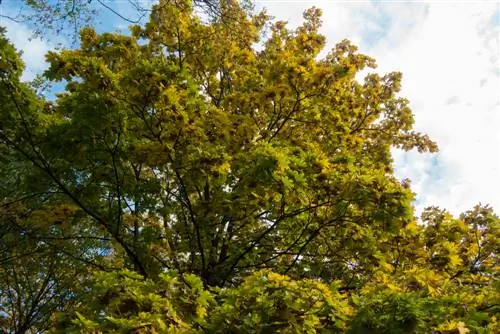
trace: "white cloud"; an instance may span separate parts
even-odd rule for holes
[[[23,75],[22,79],[28,81],[34,79],[37,74],[47,68],[47,65],[45,61],[45,54],[54,47],[47,42],[38,38],[36,39],[30,39],[32,32],[29,28],[22,24],[9,21],[4,19],[0,24],[7,28],[7,37],[15,46],[20,51],[22,51],[22,58],[26,65],[26,69]]]
[[[300,22],[303,10],[314,5],[323,9],[324,32],[327,36],[330,46],[344,38],[349,38],[359,45],[361,51],[375,57],[379,65],[377,72],[399,71],[403,72],[403,84],[402,95],[410,99],[416,121],[415,128],[430,135],[440,145],[440,153],[436,155],[394,152],[397,175],[403,178],[410,177],[413,189],[418,195],[417,212],[430,205],[438,205],[457,214],[470,208],[479,202],[491,204],[499,213],[500,202],[500,27],[494,15],[500,15],[500,4],[490,3],[385,3],[381,2],[357,3],[332,2],[275,3],[266,1],[259,3],[268,8],[270,13],[280,18],[290,19],[294,26]]]
[[[429,205],[437,205],[447,208],[456,214],[470,208],[479,202],[492,204],[495,209],[500,210],[500,198],[498,194],[500,187],[500,116],[500,77],[494,73],[499,67],[499,30],[490,24],[495,11],[495,4],[463,4],[459,5],[431,5],[426,16],[406,39],[392,49],[387,46],[373,48],[373,54],[379,61],[381,70],[400,70],[404,73],[403,92],[413,103],[417,129],[427,133],[439,143],[440,151],[435,160],[414,154],[407,154],[406,165],[397,159],[398,175],[412,178],[419,195],[418,211]],[[430,167],[417,170],[410,165],[422,163]]]

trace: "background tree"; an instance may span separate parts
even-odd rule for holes
[[[41,155],[36,146],[35,136],[44,130],[44,117],[50,114],[50,106],[36,96],[27,84],[21,82],[20,77],[24,67],[17,52],[4,35],[4,31],[0,29],[0,97],[3,102],[0,108],[0,171],[0,305],[1,327],[10,333],[25,333],[29,330],[40,332],[50,327],[50,318],[54,312],[68,311],[77,300],[80,286],[91,274],[90,268],[109,269],[101,253],[106,250],[109,239],[94,237],[91,226],[83,222],[86,218],[78,207],[63,200],[61,192],[38,177],[34,164],[27,158],[32,154]]]

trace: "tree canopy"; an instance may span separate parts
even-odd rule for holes
[[[390,148],[435,152],[438,146],[424,134],[413,131],[413,117],[408,100],[400,96],[401,73],[369,74],[360,82],[357,73],[376,64],[346,39],[321,58],[326,38],[319,33],[322,12],[314,7],[304,13],[304,23],[292,31],[283,21],[274,21],[264,12],[254,12],[232,0],[218,3],[218,14],[209,21],[200,19],[191,0],[161,0],[152,10],[148,24],[130,26],[130,34],[98,33],[90,27],[81,30],[79,48],[48,52],[45,80],[65,83],[66,87],[53,101],[37,95],[32,86],[19,80],[24,66],[12,44],[0,33],[0,214],[0,326],[15,333],[35,332],[214,333],[431,333],[493,333],[498,332],[500,220],[490,207],[479,205],[457,218],[438,208],[427,208],[418,222],[412,203],[415,197],[406,181],[395,178]]]

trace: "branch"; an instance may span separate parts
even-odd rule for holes
[[[304,212],[320,207],[329,203],[330,202],[325,202],[307,207],[301,209],[295,210],[288,214],[284,214],[275,220],[275,222],[262,233],[248,246],[239,254],[233,262],[230,268],[226,274],[222,282],[222,286],[227,281],[232,272],[237,266],[238,263],[249,253],[270,233],[284,220],[287,218],[291,218]]]
[[[144,16],[146,14],[140,15],[142,16],[135,20],[132,20],[126,17],[119,13],[111,7],[106,4],[102,1],[101,0],[97,0],[97,2],[117,16],[122,19],[130,23],[135,24],[139,23]]]

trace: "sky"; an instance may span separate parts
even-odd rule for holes
[[[322,32],[327,38],[327,50],[343,39],[348,38],[358,46],[361,52],[375,58],[378,64],[376,72],[383,73],[398,71],[404,73],[401,95],[409,99],[415,118],[415,129],[428,135],[439,144],[440,152],[435,154],[425,154],[393,150],[396,174],[400,179],[409,178],[412,182],[412,189],[417,195],[415,203],[417,214],[429,206],[440,206],[457,215],[471,208],[478,203],[489,204],[500,214],[500,1],[439,1],[395,1],[340,1],[334,0],[312,1],[257,1],[257,8],[265,8],[278,20],[288,21],[290,27],[296,27],[302,20],[302,14],[305,9],[315,6],[323,9],[323,23]],[[29,40],[31,30],[25,25],[2,20],[0,24],[8,27],[8,36],[18,49],[22,49],[27,68],[24,78],[28,81],[45,68],[44,54],[55,46],[56,40]],[[104,10],[99,18],[99,30],[126,29],[128,24]],[[126,15],[128,9],[118,0],[116,8]],[[5,10],[19,1],[4,0]],[[57,42],[67,42],[63,39]]]

